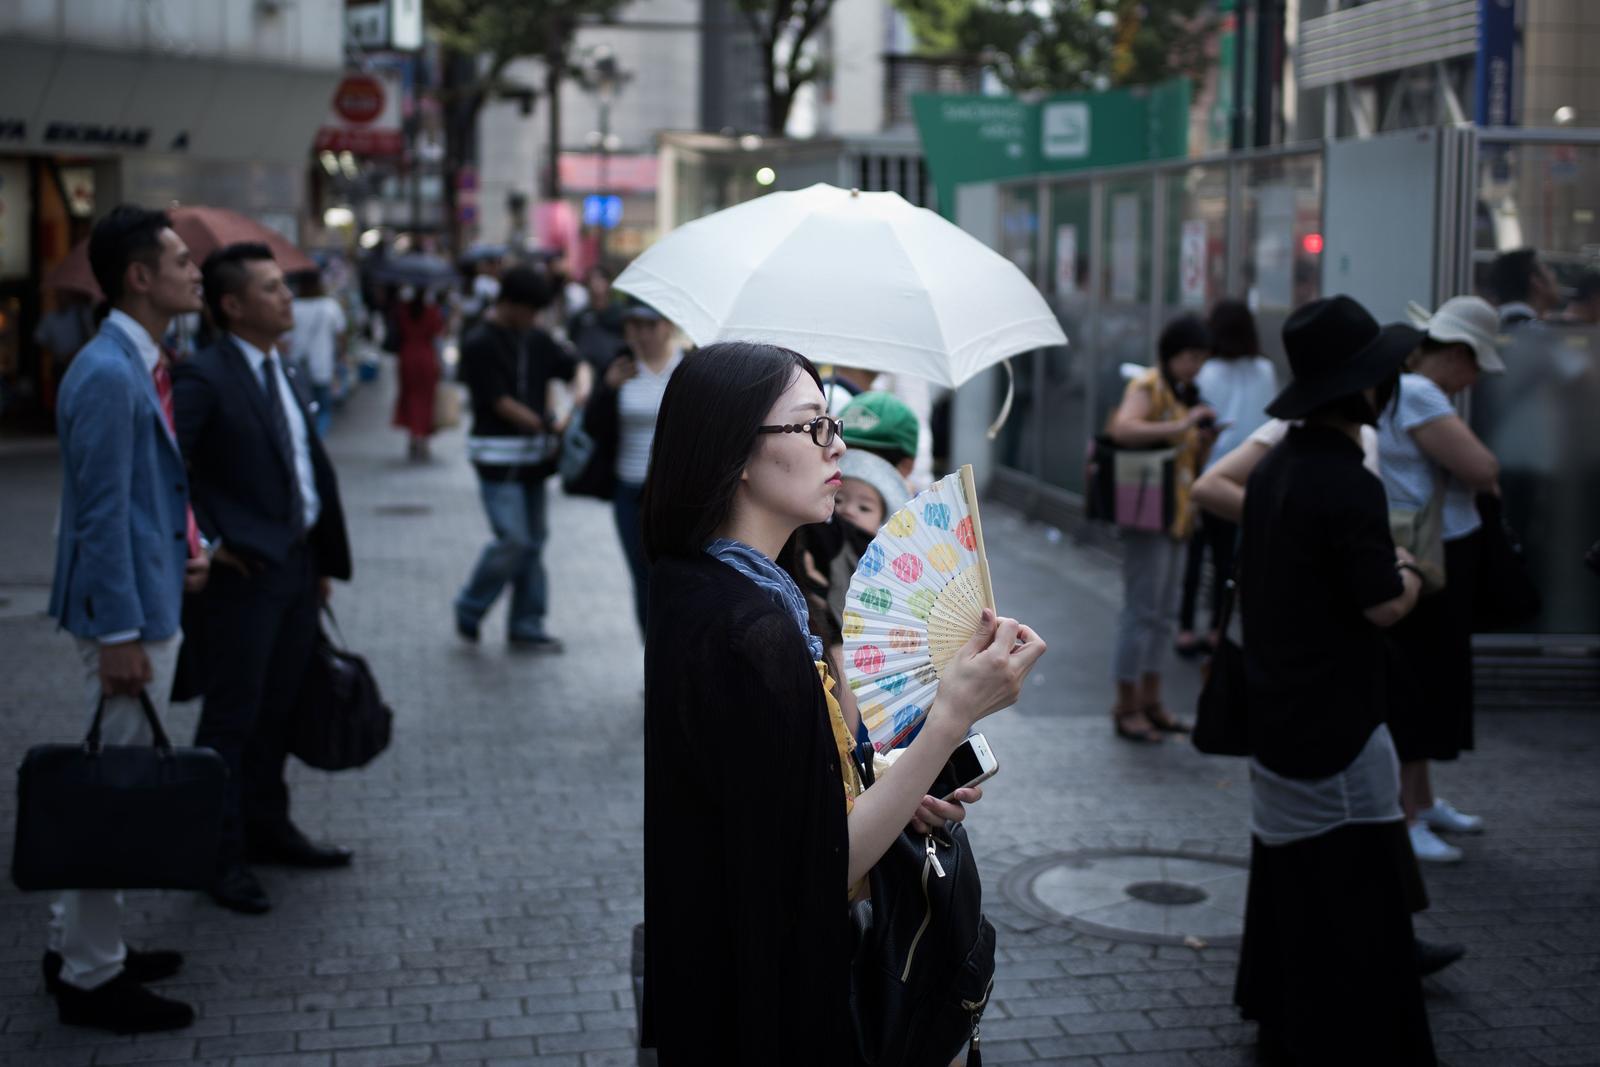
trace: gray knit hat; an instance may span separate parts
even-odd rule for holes
[[[905,505],[910,498],[906,482],[895,467],[879,456],[861,449],[848,449],[840,458],[840,473],[843,478],[858,479],[872,486],[884,501],[885,518]]]

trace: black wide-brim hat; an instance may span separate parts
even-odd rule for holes
[[[1407,358],[1416,348],[1425,334],[1410,326],[1396,323],[1382,327],[1362,305],[1346,295],[1312,301],[1296,310],[1283,325],[1282,336],[1294,380],[1266,408],[1267,415],[1286,420],[1302,419],[1327,404],[1376,386],[1398,373]]]

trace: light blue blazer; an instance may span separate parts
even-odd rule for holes
[[[133,341],[117,324],[107,322],[71,363],[58,392],[57,423],[62,462],[62,485],[56,563],[49,612],[67,632],[88,639],[135,630],[143,641],[168,639],[179,631],[184,573],[187,557],[187,480],[181,454],[163,415],[155,385]]]

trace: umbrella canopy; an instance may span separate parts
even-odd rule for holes
[[[246,216],[227,209],[199,206],[184,206],[168,210],[174,229],[187,245],[195,262],[202,262],[213,251],[234,243],[247,242],[266,244],[286,274],[317,270],[316,263],[286,238],[268,227]],[[72,248],[66,257],[45,278],[45,287],[85,293],[98,300],[103,297],[89,263],[86,240]]]
[[[370,278],[380,284],[410,285],[420,288],[434,288],[452,286],[458,281],[459,275],[453,265],[439,256],[418,252],[372,261],[369,266]]]
[[[914,207],[895,193],[860,193],[820,184],[801,191],[774,193],[684,225],[651,247],[619,276],[614,286],[657,308],[700,345],[722,340],[758,341],[791,347],[817,362],[906,374],[954,387],[1011,355],[1067,341],[1056,318],[1031,281],[1006,259],[932,211]]]

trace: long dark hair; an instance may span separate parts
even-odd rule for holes
[[[759,427],[800,370],[821,387],[818,371],[803,355],[783,347],[751,342],[723,342],[706,346],[684,359],[670,379],[660,407],[641,505],[642,536],[646,555],[653,562],[667,556],[691,556],[701,550],[730,515],[741,476],[755,450]]]
[[[1211,350],[1211,337],[1205,324],[1197,315],[1187,314],[1173,319],[1166,324],[1158,338],[1158,364],[1161,376],[1181,404],[1192,405],[1199,401],[1198,390],[1194,383],[1177,381],[1170,368],[1171,361],[1184,350],[1191,349]]]
[[[1239,299],[1227,298],[1218,301],[1212,309],[1207,324],[1211,340],[1213,358],[1232,359],[1261,355],[1261,347],[1254,317],[1247,304]]]

